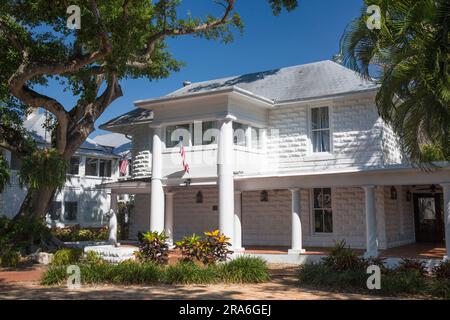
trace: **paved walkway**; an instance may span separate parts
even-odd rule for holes
[[[103,299],[230,299],[242,299],[281,300],[285,299],[302,300],[334,299],[338,300],[345,299],[379,299],[379,297],[355,294],[348,294],[328,292],[299,287],[295,275],[295,266],[271,266],[272,281],[262,284],[253,284],[249,285],[235,284],[200,285],[181,285],[171,286],[167,285],[145,286],[85,286],[74,291],[64,287],[45,287],[38,285],[38,280],[43,270],[42,267],[19,271],[10,272],[0,271],[0,299]]]

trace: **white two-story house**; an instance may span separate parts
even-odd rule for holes
[[[378,250],[421,241],[446,242],[447,255],[450,251],[450,169],[446,164],[428,173],[410,165],[399,149],[399,144],[391,129],[381,120],[374,101],[378,86],[364,80],[352,71],[332,61],[321,62],[197,83],[186,82],[182,88],[164,97],[135,102],[136,109],[101,126],[103,129],[132,136],[133,179],[103,185],[111,189],[113,202],[118,194],[135,194],[135,211],[131,219],[132,234],[145,230],[166,231],[171,240],[217,228],[231,239],[233,249],[238,251],[257,246],[278,246],[290,248],[289,253],[302,253],[305,247],[332,247],[335,241],[343,239],[354,248],[364,248],[368,255],[377,255]],[[184,159],[180,151],[183,147],[186,154]]]
[[[98,136],[99,143],[92,139],[87,139],[71,159],[66,183],[64,187],[55,197],[47,217],[47,223],[52,226],[62,226],[80,225],[86,227],[99,227],[109,222],[105,215],[110,209],[110,190],[96,187],[97,185],[117,180],[120,176],[119,169],[120,162],[129,142],[123,135],[110,134],[103,136]],[[12,175],[9,184],[0,195],[0,214],[10,218],[16,215],[28,190],[20,186],[18,177],[21,161],[17,155],[6,150],[0,150],[5,156],[10,165]],[[47,117],[45,113],[41,113],[37,110],[28,116],[24,122],[24,126],[36,142],[39,148],[50,144],[51,134],[45,128]],[[111,140],[114,140],[114,145]]]

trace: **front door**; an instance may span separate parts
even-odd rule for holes
[[[430,194],[414,194],[415,227],[416,235],[416,242],[444,242],[444,223],[441,202],[441,194]]]

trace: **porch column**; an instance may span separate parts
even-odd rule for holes
[[[294,189],[290,189],[291,193],[292,210],[291,217],[291,235],[292,233],[291,247],[288,251],[289,254],[299,254],[305,252],[302,245],[302,229],[300,216],[301,212],[300,205],[300,189],[296,188],[292,188]]]
[[[117,239],[117,235],[118,225],[117,221],[118,207],[118,201],[117,196],[119,196],[115,193],[113,191],[110,195],[110,207],[109,236],[109,243],[114,246],[118,246]]]
[[[235,194],[234,201],[234,238],[233,249],[235,252],[238,251],[244,251],[244,248],[242,246],[242,225],[241,221],[242,213],[242,192],[240,191],[235,191],[234,196]]]
[[[234,244],[234,188],[233,165],[233,160],[234,156],[233,151],[233,123],[234,117],[228,116],[220,122],[220,131],[218,145],[218,154],[217,163],[219,192],[219,231],[230,238],[230,242]]]
[[[166,199],[165,208],[166,212],[165,213],[165,233],[168,238],[167,241],[169,245],[173,245],[174,241],[173,236],[173,201],[174,193],[172,192],[167,192],[166,195]]]
[[[377,226],[376,221],[375,196],[375,186],[371,185],[369,186],[364,186],[363,188],[365,192],[365,201],[366,223],[366,248],[365,257],[374,257],[378,256]]]
[[[446,256],[444,256],[444,260],[446,260],[450,259],[450,183],[444,183],[440,185],[443,187],[444,215],[445,234],[446,252]]]
[[[152,160],[152,171],[151,186],[151,205],[150,226],[150,230],[153,231],[162,232],[164,229],[164,193],[162,183],[162,144],[161,140],[162,134],[162,127],[153,127],[153,137]]]

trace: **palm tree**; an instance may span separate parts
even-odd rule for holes
[[[380,114],[384,121],[390,125],[399,138],[402,149],[410,158],[413,163],[426,164],[434,160],[450,160],[450,18],[450,0],[365,0],[360,17],[349,24],[341,40],[341,52],[343,59],[343,64],[358,72],[365,78],[371,78],[379,82],[380,88],[376,98],[376,103]],[[369,15],[366,11],[369,5],[377,5],[381,10],[381,29],[368,29],[367,22]]]

